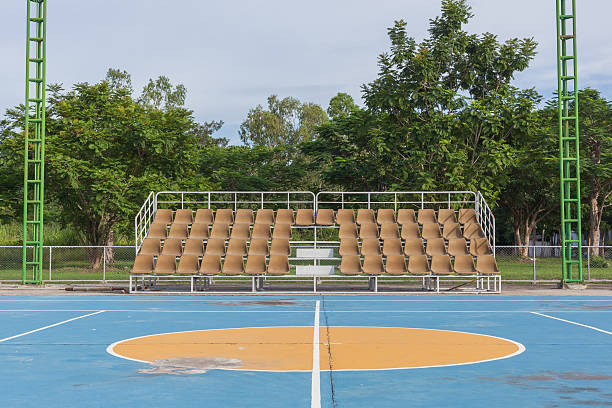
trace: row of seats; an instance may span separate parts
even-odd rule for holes
[[[397,275],[450,275],[454,274],[467,275],[473,275],[477,274],[490,275],[500,274],[493,255],[482,255],[477,257],[477,262],[475,266],[473,257],[469,255],[456,256],[452,262],[450,255],[438,255],[431,257],[431,264],[426,255],[414,255],[409,257],[407,266],[405,256],[399,255],[387,256],[384,262],[382,256],[378,255],[365,256],[362,264],[360,255],[343,256],[339,270],[344,275],[380,275],[384,274]]]
[[[474,222],[466,225],[462,228],[461,224],[457,223],[446,223],[441,231],[439,224],[425,224],[420,228],[418,224],[403,224],[400,234],[399,224],[384,224],[379,228],[377,224],[361,224],[358,230],[357,224],[341,224],[338,231],[339,239],[355,238],[366,239],[379,238],[383,240],[401,238],[405,240],[422,238],[426,240],[439,238],[443,238],[447,240],[459,238],[473,239],[482,238],[485,236],[479,223]]]
[[[235,224],[231,227],[225,224],[214,224],[210,230],[208,224],[194,224],[190,227],[186,224],[172,224],[169,230],[166,224],[162,223],[153,223],[150,227],[147,237],[151,238],[162,239],[170,238],[185,239],[189,238],[200,239],[218,238],[225,239],[233,238],[242,239],[268,239],[272,238],[285,239],[292,239],[292,233],[291,224],[276,224],[272,229],[270,225],[264,224],[257,224],[251,229],[250,224]]]
[[[175,256],[169,255],[161,255],[156,259],[151,255],[138,254],[131,272],[134,275],[210,275],[240,275],[244,274],[253,275],[273,275],[280,276],[289,274],[290,268],[287,255],[270,255],[268,263],[265,255],[248,255],[245,267],[243,255],[228,255],[223,258],[218,255],[205,253],[201,261],[197,255],[182,255],[178,263]]]
[[[258,209],[255,217],[252,209],[238,209],[235,213],[230,209],[198,209],[194,215],[192,209],[178,209],[175,215],[171,209],[157,209],[153,224],[163,224],[167,225],[180,224],[184,225],[201,224],[211,225],[216,224],[232,225],[237,224],[264,224],[268,225],[281,224],[304,226],[311,226],[315,225],[328,226],[348,224],[356,224],[360,225],[373,224],[383,225],[388,224],[397,224],[401,225],[412,224],[438,224],[443,226],[447,224],[457,224],[466,225],[477,222],[475,209],[460,209],[457,216],[455,210],[442,208],[437,213],[432,209],[420,209],[417,214],[413,209],[400,209],[396,212],[392,209],[380,209],[376,211],[372,209],[358,209],[355,217],[355,210],[349,209],[340,209],[336,211],[329,209],[318,209],[315,216],[314,209],[298,209],[296,213],[291,209],[280,209],[276,211],[276,216],[273,209]]]
[[[222,238],[210,238],[205,242],[201,239],[195,239],[191,238],[186,240],[184,246],[181,239],[173,238],[168,238],[163,241],[163,248],[161,239],[151,238],[145,239],[141,248],[139,254],[157,257],[166,255],[178,257],[185,255],[192,255],[201,257],[206,254],[218,256],[233,255],[243,256],[247,255],[265,256],[269,255],[290,256],[290,243],[288,239],[272,239],[270,248],[267,239],[252,239],[247,249],[247,240],[236,238],[229,239],[226,247],[226,240]]]
[[[221,274],[228,275],[288,275],[290,271],[288,256],[270,256],[268,263],[265,255],[248,255],[245,266],[243,255],[228,255],[223,258],[217,255],[205,254],[200,262],[199,257],[195,255],[183,255],[177,264],[176,257],[171,255],[161,255],[156,259],[151,255],[140,254],[136,258],[131,273],[135,275],[217,275]],[[384,274],[397,275],[449,275],[453,274],[468,275],[481,274],[486,275],[499,274],[495,258],[491,255],[478,256],[476,266],[472,256],[467,255],[455,257],[453,262],[449,255],[440,255],[431,257],[431,265],[426,255],[410,256],[407,265],[404,256],[387,256],[385,262],[382,256],[365,256],[362,264],[360,256],[343,256],[339,269],[342,275],[380,275]]]
[[[341,240],[339,251],[340,256],[353,256],[357,255],[368,256],[384,255],[387,256],[398,256],[403,255],[408,256],[427,255],[431,256],[444,255],[449,255],[454,257],[470,255],[475,256],[487,255],[492,254],[492,252],[487,238],[479,238],[471,240],[468,248],[467,241],[463,238],[450,239],[447,246],[444,238],[429,239],[424,247],[422,239],[415,239],[407,240],[403,244],[401,239],[397,238],[384,240],[381,248],[381,242],[377,239],[364,239],[360,244],[358,240],[353,238]]]

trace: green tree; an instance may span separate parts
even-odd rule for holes
[[[481,190],[490,201],[496,202],[507,179],[505,171],[514,161],[513,146],[508,142],[525,132],[520,123],[530,115],[539,97],[532,90],[521,91],[509,85],[514,73],[525,69],[535,54],[535,42],[530,39],[512,39],[500,44],[493,34],[471,35],[462,29],[473,15],[465,0],[443,0],[442,15],[430,21],[429,37],[419,43],[407,35],[405,22],[399,21],[388,31],[392,49],[379,57],[379,74],[377,79],[362,88],[367,110],[355,110],[347,117],[336,117],[331,123],[321,126],[317,140],[303,149],[319,157],[319,163],[327,157],[325,178],[338,180],[348,188],[359,186],[378,189],[401,188],[432,190],[455,190],[460,189]]]
[[[601,243],[601,224],[605,211],[612,203],[612,107],[610,101],[606,100],[596,89],[586,89],[579,92],[580,135],[582,190],[583,197],[588,205],[589,214],[585,224],[589,227],[588,244],[597,246]],[[591,250],[593,255],[600,255],[600,251],[595,248]]]
[[[195,122],[191,111],[183,107],[180,86],[174,87],[165,80],[153,82],[160,87],[147,88],[138,100],[132,97],[131,81],[127,73],[117,70],[110,70],[105,80],[95,84],[79,83],[68,92],[56,85],[49,86],[46,154],[47,200],[56,203],[61,210],[59,216],[62,223],[73,228],[83,245],[96,246],[112,244],[115,228],[131,229],[131,220],[149,191],[163,189],[190,188],[205,189],[211,184],[197,172],[203,146],[210,141],[212,132],[220,126],[220,121],[202,125]],[[17,157],[22,157],[23,141],[23,107],[11,110],[2,123],[2,158],[10,145]],[[91,266],[95,268],[100,265],[102,252],[96,249],[89,251]]]
[[[266,110],[260,105],[250,110],[245,120],[240,127],[239,134],[242,142],[249,146],[263,145],[272,148],[282,145],[295,146],[304,141],[311,140],[315,137],[316,128],[329,120],[325,112],[319,105],[311,103],[302,103],[297,99],[290,97],[280,99],[275,95],[271,95],[268,99],[268,106]]]
[[[329,106],[327,112],[330,118],[334,118],[342,116],[347,116],[354,110],[358,108],[354,101],[353,97],[349,94],[340,92],[330,100]]]

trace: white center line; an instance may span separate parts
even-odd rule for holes
[[[57,326],[74,321],[80,319],[99,314],[105,312],[104,309],[96,312],[80,316],[66,320],[50,325],[46,326],[33,330],[6,338],[0,339],[0,343],[17,338],[24,336],[50,328]]]
[[[311,408],[321,408],[320,376],[320,337],[319,333],[320,327],[319,313],[320,307],[320,303],[317,299],[315,309],[314,327],[313,340],[313,364],[312,373],[311,404]]]
[[[552,316],[537,312],[530,312],[533,314],[564,322],[591,329],[600,332],[610,335],[612,335],[612,332],[601,329],[591,326],[572,321]]]

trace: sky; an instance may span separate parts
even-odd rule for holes
[[[47,82],[62,83],[66,89],[79,82],[99,82],[110,67],[127,70],[131,75],[137,93],[149,79],[165,75],[174,83],[183,83],[188,91],[186,103],[199,121],[223,120],[226,125],[215,135],[226,137],[234,144],[239,144],[238,129],[250,109],[260,104],[265,105],[268,95],[293,96],[305,102],[314,102],[326,109],[331,98],[338,92],[350,93],[360,104],[361,85],[372,81],[377,76],[377,56],[390,48],[386,29],[401,18],[407,22],[409,34],[419,40],[426,36],[429,19],[440,14],[440,0],[315,0],[304,1],[280,0],[227,0],[223,1],[167,0],[132,1],[118,0],[49,0],[47,32]],[[514,37],[534,37],[539,44],[537,56],[529,69],[515,76],[515,85],[526,88],[534,87],[547,98],[551,98],[556,82],[555,0],[470,0],[475,16],[466,29],[473,33],[493,32],[502,40]],[[612,99],[612,43],[605,33],[612,10],[612,2],[605,0],[591,0],[578,2],[579,86],[599,89],[608,99]],[[1,0],[0,11],[0,113],[23,101],[25,60],[25,0]]]

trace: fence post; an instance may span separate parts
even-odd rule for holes
[[[103,249],[103,282],[106,282],[106,246],[104,246]]]
[[[53,280],[52,279],[52,248],[50,245],[49,250],[49,281]]]
[[[590,255],[590,247],[587,247],[587,280],[590,280],[591,269],[590,260],[591,262]]]
[[[537,280],[536,273],[536,246],[534,246],[533,249],[533,284],[535,285]]]

